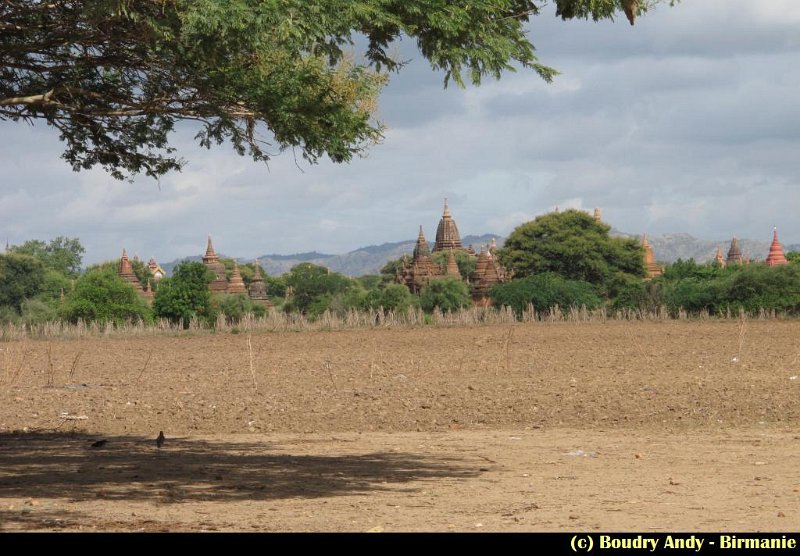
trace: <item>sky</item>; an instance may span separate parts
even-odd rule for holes
[[[399,47],[400,56],[410,61],[381,94],[378,118],[388,127],[382,142],[348,164],[297,162],[290,151],[276,157],[267,166],[239,156],[226,145],[207,150],[194,144],[191,129],[181,128],[173,140],[188,166],[157,181],[144,177],[119,182],[100,169],[75,173],[60,157],[63,149],[56,132],[43,124],[0,123],[0,238],[14,244],[59,236],[78,237],[86,249],[84,264],[118,258],[123,247],[147,260],[151,255],[161,262],[204,253],[209,232],[219,254],[241,257],[314,251],[339,255],[363,246],[415,239],[420,224],[433,240],[445,196],[462,235],[491,233],[505,236],[520,224],[556,208],[602,209],[603,220],[622,232],[655,234],[682,233],[722,242],[737,237],[769,241],[775,225],[784,245],[800,243],[800,2],[795,0],[684,0],[675,7],[660,5],[630,26],[624,17],[613,22],[560,21],[550,5],[527,26],[541,62],[562,72],[550,85],[531,71],[518,71],[476,87],[443,89],[443,74],[433,71],[408,38]]]

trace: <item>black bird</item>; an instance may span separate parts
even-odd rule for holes
[[[108,442],[105,438],[101,440],[95,441],[95,442],[91,444],[91,448],[99,448],[104,447],[107,443]]]
[[[163,431],[160,431],[160,432],[156,440],[157,447],[160,449],[163,445],[165,441],[165,437]]]

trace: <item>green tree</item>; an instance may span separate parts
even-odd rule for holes
[[[268,161],[271,152],[294,148],[312,162],[325,154],[335,162],[347,161],[380,138],[382,127],[373,117],[377,97],[386,80],[385,70],[397,70],[404,64],[389,55],[393,43],[410,36],[434,69],[443,71],[445,81],[480,83],[485,76],[497,77],[516,66],[531,69],[549,82],[557,72],[539,63],[523,25],[540,10],[535,0],[410,0],[403,2],[379,0],[284,0],[277,2],[254,0],[89,0],[82,2],[0,2],[0,119],[29,121],[40,119],[57,128],[66,146],[63,156],[76,171],[101,165],[118,178],[137,173],[158,176],[182,166],[169,143],[169,135],[180,120],[199,122],[198,141],[205,147],[229,141],[237,153]],[[563,18],[613,18],[625,6],[641,13],[651,3],[626,0],[556,0],[557,14]],[[354,52],[363,43],[364,52]]]
[[[201,262],[183,262],[175,268],[171,277],[162,279],[154,296],[153,309],[155,316],[168,319],[175,323],[182,322],[184,327],[188,327],[190,320],[194,318],[210,321],[216,317],[212,307],[209,285],[214,279],[213,273]]]
[[[119,324],[128,321],[136,321],[141,320],[147,322],[152,320],[151,312],[147,303],[134,289],[131,285],[117,275],[115,269],[102,267],[87,272],[77,279],[74,289],[65,297],[65,302],[60,309],[61,317],[70,322],[75,323],[81,320],[88,322],[112,322]]]
[[[519,316],[531,303],[536,311],[545,311],[557,305],[563,309],[573,306],[584,306],[588,309],[598,308],[602,302],[594,287],[585,281],[569,280],[555,273],[544,273],[505,283],[495,285],[489,293],[496,307],[511,306]]]
[[[420,293],[420,304],[423,310],[430,311],[437,307],[443,311],[454,311],[460,308],[471,306],[471,297],[467,284],[456,278],[439,278],[430,281],[427,285],[423,287]]]
[[[19,312],[23,301],[36,295],[40,290],[45,280],[45,269],[43,264],[39,259],[32,256],[13,252],[0,256],[0,306],[5,305],[12,307],[15,311]]]
[[[252,301],[247,294],[223,294],[221,295],[212,295],[211,306],[212,304],[211,314],[217,314],[221,313],[226,316],[229,322],[235,323],[239,321],[247,314],[251,314],[257,317],[265,316],[267,309],[264,305]]]
[[[78,238],[71,238],[60,236],[47,243],[40,240],[29,240],[18,246],[10,246],[9,251],[15,253],[33,256],[41,261],[45,267],[60,273],[68,277],[75,277],[79,274],[83,255],[85,251]]]
[[[292,268],[290,272],[285,276],[285,282],[293,291],[291,302],[283,307],[288,311],[296,310],[304,314],[308,312],[312,305],[316,302],[314,313],[322,313],[329,305],[335,295],[340,293],[344,293],[356,286],[355,281],[345,276],[331,271],[327,268],[309,263],[300,263]],[[329,296],[327,299],[322,296]]]
[[[584,281],[599,287],[605,295],[613,296],[615,287],[622,282],[619,275],[644,277],[643,252],[639,242],[634,239],[615,238],[610,236],[610,226],[602,222],[595,221],[591,215],[579,210],[567,210],[562,212],[548,213],[518,227],[511,233],[498,253],[501,262],[518,277],[522,278],[540,273],[552,272],[571,280]]]
[[[790,264],[794,264],[796,265],[800,264],[800,251],[790,251],[785,254],[785,256],[787,260]]]
[[[366,297],[365,302],[366,307],[373,309],[378,309],[382,308],[385,311],[405,312],[411,307],[419,305],[419,298],[411,293],[405,285],[392,283],[381,288],[377,288],[369,291]]]

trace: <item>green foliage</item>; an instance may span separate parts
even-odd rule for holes
[[[555,273],[544,273],[494,286],[489,293],[496,307],[509,306],[519,315],[532,303],[536,311],[545,311],[557,305],[562,308],[567,308],[573,306],[584,306],[588,309],[594,309],[600,306],[602,302],[595,289],[592,285],[585,281],[569,280]]]
[[[271,297],[281,298],[285,297],[286,293],[287,284],[285,276],[273,276],[262,274],[267,290],[267,294]]]
[[[57,307],[55,303],[48,303],[39,299],[28,299],[23,302],[21,308],[21,322],[29,325],[55,321],[59,318]]]
[[[214,278],[213,274],[202,262],[183,262],[174,269],[172,277],[162,279],[153,301],[153,310],[156,317],[168,319],[173,322],[182,322],[184,326],[188,327],[190,320],[194,318],[209,321],[213,321],[216,315],[213,311],[211,303],[211,294],[208,287]]]
[[[469,255],[466,251],[454,251],[454,256],[459,269],[459,273],[463,279],[468,279],[475,270],[477,263],[477,258]],[[439,251],[432,254],[432,258],[435,263],[439,265],[443,273],[446,269],[449,258],[449,251]]]
[[[384,265],[380,270],[382,278],[385,283],[393,282],[396,276],[402,272],[404,262],[404,258],[400,257],[402,258],[387,261]]]
[[[291,287],[293,292],[291,302],[283,306],[286,311],[296,310],[304,314],[308,313],[314,303],[314,313],[321,314],[330,304],[336,294],[342,294],[355,287],[355,282],[347,277],[331,271],[327,268],[309,263],[301,263],[292,268],[285,278],[286,285]],[[324,296],[329,296],[322,299],[317,299]]]
[[[663,280],[659,280],[650,281],[632,280],[619,284],[617,292],[610,305],[611,310],[614,311],[625,309],[633,309],[648,312],[654,312],[659,310],[662,305],[664,305]]]
[[[386,70],[399,70],[404,63],[389,54],[402,37],[412,38],[433,69],[443,71],[445,82],[478,84],[486,77],[499,78],[503,72],[525,67],[549,82],[558,72],[539,63],[525,27],[531,16],[539,14],[539,3],[529,0],[410,0],[402,2],[379,0],[284,0],[277,2],[199,0],[123,1],[90,0],[85,2],[7,2],[0,4],[0,61],[0,119],[31,121],[41,119],[58,128],[67,148],[63,156],[77,171],[101,165],[118,178],[141,172],[154,177],[183,166],[167,139],[180,120],[193,120],[200,126],[196,139],[205,147],[229,141],[237,153],[266,161],[272,152],[295,149],[312,162],[325,155],[335,162],[347,161],[381,138],[382,126],[373,119],[377,96],[387,80]],[[574,17],[611,18],[621,10],[618,2],[609,0],[557,0],[558,15],[566,19]],[[639,12],[650,3],[639,2]],[[363,43],[364,52],[352,52]]]
[[[381,308],[385,311],[405,312],[411,307],[419,305],[419,298],[410,293],[407,287],[401,284],[392,283],[386,285],[382,288],[377,288],[369,291],[365,300],[365,307],[377,310]]]
[[[228,321],[234,323],[239,322],[246,314],[252,314],[257,317],[265,316],[268,310],[263,304],[253,302],[246,294],[221,294],[219,295],[212,295],[211,306],[211,314],[223,314],[227,317]]]
[[[626,278],[620,274],[635,277],[644,277],[643,250],[635,239],[612,238],[609,234],[610,228],[607,224],[595,221],[589,214],[576,210],[567,210],[562,212],[545,214],[516,228],[506,240],[503,248],[497,251],[500,261],[519,278],[550,272],[558,274],[567,279],[588,282],[600,288],[603,293],[613,295],[613,288]]]
[[[786,260],[791,264],[800,265],[800,251],[792,251],[785,253]]]
[[[722,280],[722,285],[724,302],[733,308],[737,309],[741,308],[747,311],[755,311],[759,309],[773,309],[794,314],[800,311],[800,267],[789,265],[770,267],[763,264],[744,265]]]
[[[8,252],[32,256],[40,260],[46,268],[57,272],[68,277],[76,277],[80,271],[82,256],[85,250],[78,239],[59,236],[48,243],[38,240],[30,240],[18,246],[11,246]]]
[[[62,292],[66,295],[71,291],[73,281],[57,271],[46,269],[44,278],[36,298],[47,302],[55,302],[60,300]]]
[[[427,285],[423,287],[420,293],[420,304],[423,310],[430,311],[437,307],[442,311],[455,311],[462,307],[467,307],[471,306],[471,297],[467,284],[456,278],[438,278],[430,281]]]
[[[11,307],[18,312],[24,299],[35,296],[40,291],[45,279],[45,269],[43,264],[39,259],[29,255],[12,252],[4,255],[0,255],[0,306],[6,305]]]
[[[109,268],[99,268],[86,273],[77,280],[74,289],[65,297],[65,301],[59,312],[64,320],[75,323],[81,320],[85,322],[112,322],[119,324],[129,321],[141,321],[149,322],[153,319],[148,305],[129,283],[117,276],[115,269]]]
[[[372,290],[380,287],[384,283],[382,275],[361,275],[363,276],[356,277],[355,280],[358,284],[366,290]]]

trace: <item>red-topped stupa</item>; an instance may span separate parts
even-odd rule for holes
[[[783,251],[783,249],[778,239],[777,232],[777,228],[774,228],[773,237],[768,256],[765,263],[770,266],[783,265],[789,264]]]

